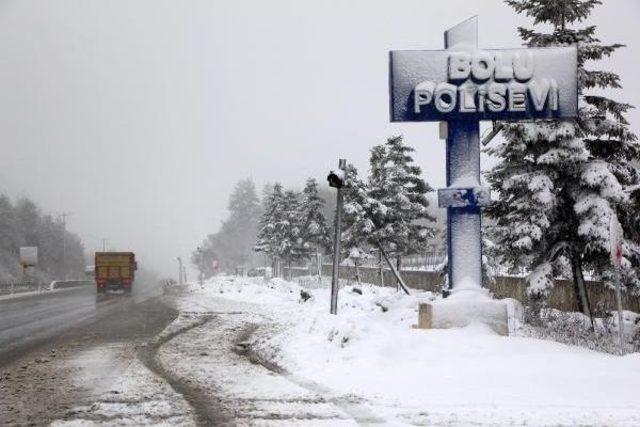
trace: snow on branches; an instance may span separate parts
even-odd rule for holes
[[[266,254],[272,258],[286,261],[290,266],[292,262],[308,259],[315,253],[326,251],[330,242],[329,233],[322,210],[325,202],[318,194],[318,185],[314,178],[307,179],[306,185],[302,193],[291,190],[284,190],[281,184],[276,183],[271,191],[266,194],[264,200],[264,208],[260,223],[255,250]]]
[[[622,44],[603,45],[596,36],[596,27],[572,28],[588,18],[593,8],[601,2],[595,0],[506,0],[516,11],[532,17],[535,24],[552,24],[551,32],[540,32],[535,29],[519,28],[520,35],[528,47],[564,46],[575,45],[578,49],[578,80],[580,97],[579,116],[575,121],[560,121],[541,120],[528,123],[506,123],[502,134],[506,141],[486,150],[500,162],[485,175],[500,199],[487,211],[497,222],[493,230],[500,258],[511,267],[526,268],[529,272],[529,293],[546,293],[554,277],[570,269],[577,288],[583,281],[584,271],[607,281],[611,267],[608,255],[609,241],[609,219],[614,213],[621,219],[626,240],[623,246],[626,267],[640,267],[638,225],[638,197],[629,197],[627,189],[640,184],[639,158],[640,148],[623,114],[632,106],[607,98],[606,90],[622,87],[619,78],[614,72],[587,69],[591,64],[614,53]],[[637,290],[639,282],[633,268],[628,268],[625,275],[626,283]],[[598,88],[598,94],[587,93],[591,88]]]
[[[385,144],[375,146],[371,149],[369,178],[365,183],[358,178],[357,171],[353,165],[346,165],[346,185],[344,191],[345,208],[344,239],[345,252],[349,258],[363,258],[380,245],[391,254],[397,256],[418,252],[425,248],[428,240],[433,237],[433,229],[430,224],[433,220],[428,211],[429,203],[426,196],[432,189],[420,176],[422,171],[413,161],[411,154],[414,150],[403,143],[402,136],[389,138]]]

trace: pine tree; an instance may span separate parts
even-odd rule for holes
[[[284,196],[282,186],[278,183],[276,183],[264,201],[264,209],[260,218],[257,240],[255,247],[256,251],[264,253],[272,257],[277,257],[279,252],[280,242],[282,236],[276,225],[282,220],[282,209]]]
[[[280,221],[276,223],[276,229],[281,237],[278,252],[279,257],[286,261],[288,266],[289,279],[292,279],[292,263],[308,257],[310,248],[307,242],[302,239],[302,222],[300,200],[299,194],[292,190],[285,191],[282,203],[282,217]]]
[[[40,226],[41,218],[41,214],[39,208],[32,201],[27,198],[22,198],[17,201],[15,208],[15,212],[18,225],[18,229],[22,237],[23,243],[28,246],[38,246],[38,230]]]
[[[375,202],[368,205],[369,216],[374,228],[370,235],[370,241],[379,243],[387,251],[396,256],[399,270],[402,255],[422,251],[426,246],[428,239],[433,237],[433,229],[429,223],[435,220],[428,213],[429,202],[426,196],[433,189],[420,177],[421,171],[419,166],[415,165],[411,156],[414,149],[404,144],[401,136],[389,138],[384,145],[374,147],[371,152],[368,197]]]
[[[0,281],[7,282],[16,280],[20,274],[20,268],[18,260],[18,248],[22,245],[15,211],[10,199],[4,195],[0,195]]]
[[[587,93],[594,88],[601,90],[620,87],[619,77],[613,72],[587,69],[587,61],[596,61],[609,56],[622,45],[602,45],[596,36],[596,27],[569,28],[588,18],[593,8],[602,3],[597,0],[506,0],[516,11],[533,17],[534,24],[551,24],[551,32],[539,32],[534,29],[519,28],[519,32],[527,47],[567,46],[575,45],[578,49],[579,118],[572,121],[539,120],[534,122],[506,123],[503,130],[504,142],[486,151],[501,161],[486,176],[493,189],[500,194],[499,200],[487,211],[497,222],[495,230],[500,258],[511,267],[526,267],[531,273],[528,278],[530,294],[543,299],[553,284],[553,278],[559,274],[570,275],[573,279],[579,309],[590,315],[583,273],[587,268],[597,276],[606,278],[610,267],[608,256],[609,241],[608,232],[609,219],[614,212],[624,221],[626,238],[632,236],[631,223],[637,228],[637,220],[626,215],[632,202],[625,193],[624,188],[638,183],[639,172],[633,162],[639,158],[635,135],[630,132],[623,114],[632,106],[619,103],[602,95]],[[628,263],[638,263],[638,245],[629,239],[624,246]]]
[[[19,250],[21,246],[36,246],[38,250],[38,264],[33,279],[43,282],[64,278],[65,273],[71,278],[83,278],[85,265],[84,250],[81,240],[73,233],[63,228],[61,223],[50,215],[43,215],[37,205],[27,198],[21,198],[14,206],[8,197],[0,194],[0,281],[7,281],[21,280],[24,276],[19,262]],[[62,246],[63,236],[66,236],[66,249],[64,258]]]
[[[330,236],[323,211],[326,202],[321,198],[319,194],[317,181],[313,178],[308,178],[302,194],[302,199],[300,205],[300,225],[301,223],[300,237],[303,243],[303,247],[306,257],[315,256],[328,251],[331,243]]]
[[[224,240],[227,247],[223,258],[226,263],[236,266],[244,266],[250,262],[253,254],[252,246],[256,239],[258,222],[261,211],[260,202],[256,192],[255,185],[251,179],[245,179],[238,182],[230,196],[228,205],[229,217],[223,223],[219,233],[220,240]]]
[[[251,179],[244,179],[237,182],[230,196],[228,205],[229,215],[222,223],[220,229],[215,233],[209,236],[192,255],[191,261],[207,278],[214,273],[214,259],[221,268],[232,272],[237,267],[251,265],[255,255],[253,249],[256,239],[258,224],[261,212],[260,200],[257,195],[254,183]]]
[[[357,169],[350,163],[346,165],[344,172],[344,185],[341,190],[343,195],[343,213],[342,226],[341,255],[343,259],[348,259],[353,262],[356,272],[356,277],[359,282],[359,268],[364,260],[371,257],[372,244],[369,240],[370,234],[374,229],[374,225],[370,218],[370,213],[372,205],[368,198],[366,185],[359,179]]]
[[[271,257],[275,267],[280,254],[280,245],[282,238],[282,228],[280,225],[283,219],[283,201],[284,197],[282,185],[277,182],[271,190],[270,194],[266,195],[263,205],[263,212],[260,218],[255,251],[262,252]]]

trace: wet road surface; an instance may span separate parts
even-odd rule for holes
[[[136,283],[132,296],[116,294],[103,295],[98,296],[94,287],[61,289],[53,292],[46,292],[39,294],[17,295],[12,298],[0,298],[0,368],[41,346],[54,341],[63,335],[83,326],[103,316],[107,316],[115,310],[126,312],[126,308],[160,295],[161,287]]]
[[[138,346],[163,330],[177,315],[176,311],[164,304],[160,287],[140,285],[131,296],[118,295],[96,298],[95,289],[70,289],[33,298],[26,296],[17,299],[0,300],[0,397],[0,426],[19,426],[46,425],[54,420],[66,418],[72,408],[89,402],[87,392],[78,382],[78,370],[69,365],[68,361],[94,348],[114,348],[121,354],[120,361],[111,368],[100,374],[103,378],[112,379],[122,375],[125,367],[135,359]]]

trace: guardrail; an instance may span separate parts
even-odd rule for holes
[[[49,286],[49,290],[60,289],[75,287],[81,287],[85,286],[94,287],[96,284],[94,280],[53,280]]]
[[[7,283],[0,283],[0,295],[5,295],[17,293],[29,292],[36,291],[40,291],[46,288],[42,283],[11,282]]]
[[[22,282],[12,282],[0,283],[0,295],[6,295],[30,292],[46,292],[51,290],[78,287],[95,287],[95,280],[57,280],[51,282],[48,286],[44,283]]]

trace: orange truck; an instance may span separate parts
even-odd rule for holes
[[[95,277],[98,293],[105,293],[109,290],[123,290],[126,294],[131,292],[137,268],[137,264],[135,260],[135,256],[133,252],[95,252]]]

